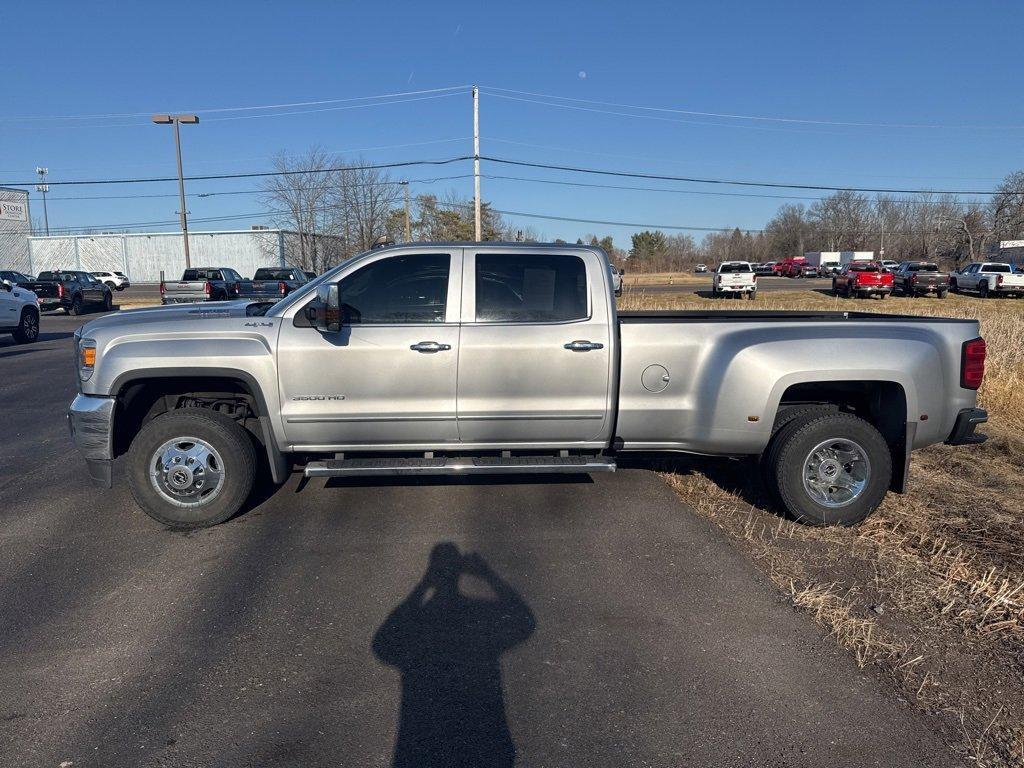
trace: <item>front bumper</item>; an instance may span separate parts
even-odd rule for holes
[[[85,459],[90,476],[94,483],[109,488],[112,484],[111,468],[113,457],[113,419],[116,401],[114,398],[78,394],[68,409],[68,418],[72,441]]]
[[[983,443],[987,439],[987,435],[975,433],[976,426],[988,422],[987,412],[983,409],[975,408],[963,409],[959,412],[952,431],[944,442],[949,445],[963,445]]]

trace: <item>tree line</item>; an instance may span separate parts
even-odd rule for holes
[[[587,232],[575,242],[602,246],[617,265],[635,272],[689,271],[698,263],[714,264],[726,260],[775,261],[812,251],[871,250],[894,260],[928,260],[953,268],[984,258],[1000,240],[1024,239],[1024,170],[1008,174],[987,202],[965,201],[951,195],[869,196],[853,191],[840,191],[809,204],[783,203],[761,231],[735,229],[707,233],[698,241],[691,235],[646,230],[633,234],[628,248],[619,247],[610,236]],[[302,268],[320,272],[351,255],[369,249],[381,236],[394,241],[456,241],[474,239],[473,201],[455,195],[409,194],[409,187],[382,169],[366,168],[363,161],[347,162],[316,147],[298,157],[276,156],[273,167],[280,173],[263,181],[261,191],[262,202],[274,210],[274,225],[299,233],[288,257]],[[486,202],[482,203],[482,239],[533,242],[544,239],[535,229],[512,225]]]

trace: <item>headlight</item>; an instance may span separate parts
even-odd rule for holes
[[[93,374],[96,361],[96,341],[92,339],[81,339],[78,345],[78,365],[79,377],[82,382],[88,381]]]

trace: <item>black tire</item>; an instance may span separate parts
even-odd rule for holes
[[[22,311],[18,327],[12,332],[12,336],[17,343],[22,344],[35,342],[38,338],[40,323],[40,316],[38,310],[32,307],[25,307]]]
[[[771,490],[785,511],[797,522],[813,525],[853,525],[867,517],[882,501],[890,485],[892,472],[892,461],[889,448],[881,434],[870,423],[851,414],[839,412],[825,413],[810,411],[790,419],[772,441],[764,458],[764,470]],[[804,482],[804,464],[816,446],[833,439],[854,442],[864,450],[870,471],[863,489],[857,497],[840,507],[831,507],[818,503],[806,489]]]
[[[978,288],[981,298],[989,298],[990,293],[988,283],[983,281],[979,284]]]
[[[104,284],[109,288],[112,290],[116,289],[116,285],[114,282],[110,281],[106,281]]]
[[[230,518],[238,512],[251,494],[256,476],[257,456],[251,435],[236,422],[224,415],[202,408],[183,408],[164,414],[146,424],[135,437],[128,452],[127,474],[132,495],[143,510],[155,520],[173,529],[194,529],[216,525]],[[186,507],[175,504],[156,488],[157,481],[150,477],[150,467],[159,449],[170,441],[190,437],[206,442],[219,456],[223,477],[219,488],[209,501],[200,501]]]
[[[937,292],[937,298],[941,299],[945,299],[947,297],[948,291],[949,290],[941,290]]]
[[[84,306],[81,295],[75,295],[72,299],[71,305],[66,310],[69,315],[78,316],[84,313]]]
[[[112,293],[109,291],[105,293],[103,303],[103,310],[108,312],[112,310]]]

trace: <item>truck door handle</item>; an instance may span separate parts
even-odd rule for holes
[[[443,344],[433,341],[424,341],[410,346],[411,350],[423,353],[432,353],[442,351],[446,351],[451,349],[451,345],[447,344]]]
[[[565,349],[578,352],[602,349],[604,345],[602,343],[586,341],[587,340],[577,340],[564,344]]]

